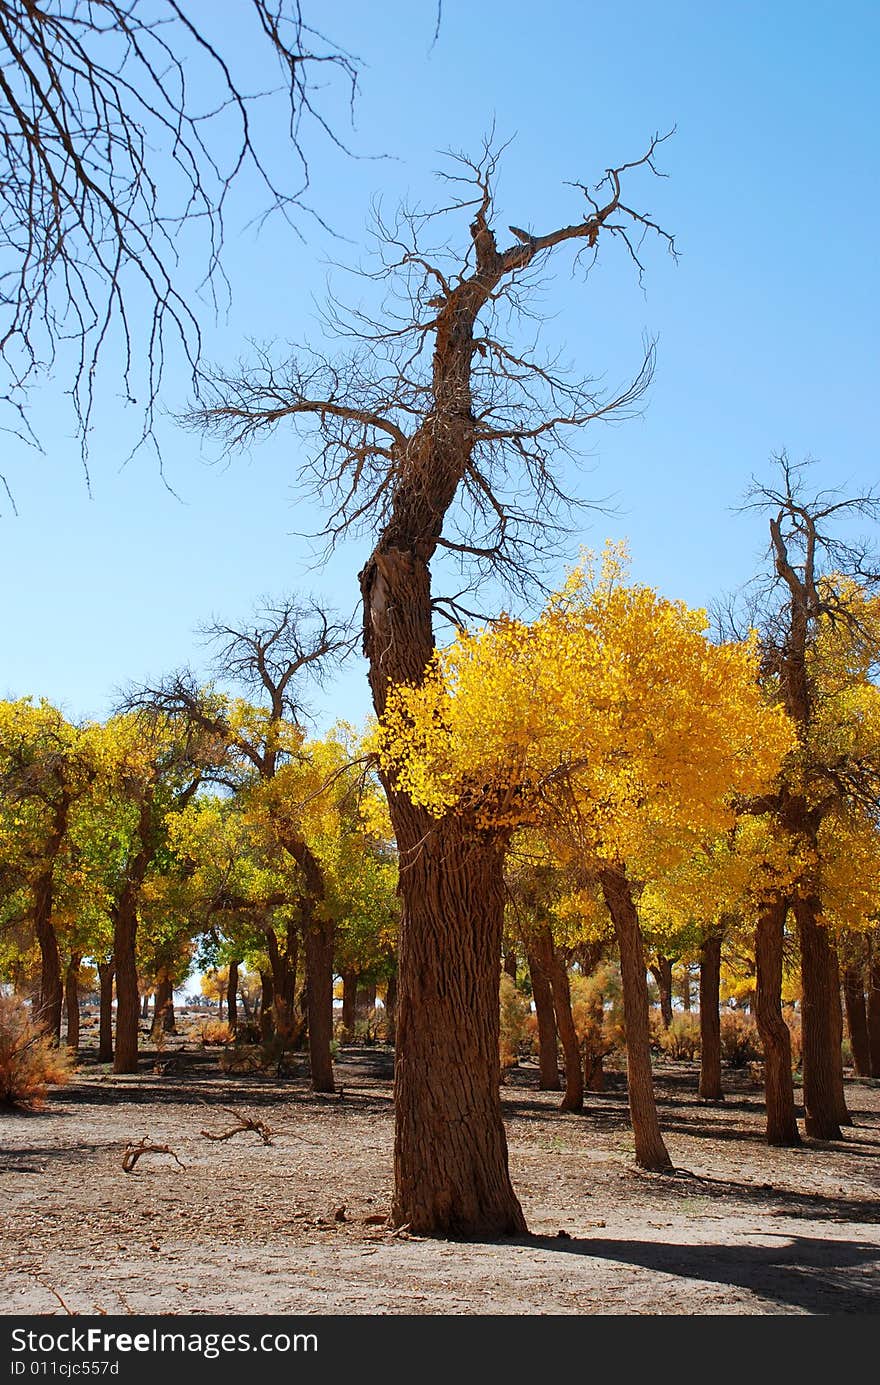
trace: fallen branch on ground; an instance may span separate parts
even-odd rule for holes
[[[123,1153],[122,1166],[124,1172],[128,1173],[133,1170],[137,1161],[142,1155],[150,1153],[155,1154],[170,1154],[181,1168],[186,1167],[172,1148],[166,1145],[154,1144],[145,1136],[139,1143],[128,1142]]]
[[[204,1130],[200,1132],[205,1138],[217,1141],[223,1141],[245,1131],[253,1131],[259,1135],[265,1145],[272,1145],[273,1130],[266,1123],[253,1117],[247,1117],[231,1108],[220,1108],[234,1118],[237,1124],[227,1131],[215,1133]]]

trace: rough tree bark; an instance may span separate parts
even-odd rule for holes
[[[167,972],[162,971],[158,977],[154,997],[153,1019],[151,1029],[151,1037],[156,1038],[161,1035],[176,1032],[173,999],[173,984]]]
[[[706,1101],[722,1101],[724,1096],[722,1085],[720,1015],[719,995],[720,991],[720,971],[722,940],[720,935],[715,934],[704,937],[700,949],[699,1001],[701,1048],[701,1059],[698,1095]]]
[[[833,1009],[832,982],[832,958],[826,929],[818,920],[822,906],[815,896],[795,896],[793,903],[801,955],[803,1084],[806,1135],[822,1140],[841,1140],[839,1095],[837,1089],[833,1043],[836,1032]]]
[[[795,1112],[791,1056],[791,1036],[782,1013],[781,996],[783,961],[784,928],[788,907],[786,900],[780,899],[768,903],[763,907],[757,922],[755,944],[757,980],[756,995],[756,1016],[764,1054],[766,1121],[766,1139],[770,1145],[794,1146],[800,1143]]]
[[[652,1080],[647,978],[647,970],[639,922],[629,883],[623,870],[605,868],[599,875],[600,885],[614,925],[620,954],[627,1056],[628,1092],[637,1163],[644,1168],[657,1171],[670,1170],[673,1166],[660,1131]]]
[[[558,1039],[551,984],[542,962],[538,946],[530,941],[527,951],[527,957],[537,1022],[539,1057],[539,1090],[561,1091],[558,1057]]]

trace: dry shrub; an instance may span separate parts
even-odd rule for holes
[[[32,1018],[29,1009],[20,998],[13,996],[0,996],[0,1105],[39,1108],[44,1104],[48,1086],[66,1084],[70,1075],[70,1062],[67,1056]]]
[[[722,1012],[720,1019],[720,1035],[722,1059],[732,1068],[745,1068],[763,1057],[758,1029],[754,1020],[738,1011],[727,1010]]]
[[[622,1051],[625,1047],[620,979],[615,969],[602,963],[591,975],[571,974],[570,983],[572,1016],[581,1051],[586,1084],[589,1088],[599,1080],[604,1059],[616,1051]]]
[[[499,1055],[502,1071],[518,1065],[520,1047],[527,1039],[530,1010],[529,1000],[516,987],[512,977],[502,972],[500,984],[500,1022]]]
[[[202,1026],[200,1035],[201,1043],[205,1046],[212,1046],[227,1045],[232,1042],[235,1036],[228,1023],[221,1020],[209,1020]]]
[[[666,1057],[674,1061],[694,1061],[701,1049],[700,1023],[698,1014],[687,1012],[676,1012],[666,1030],[661,1028],[657,1036],[660,1048]]]

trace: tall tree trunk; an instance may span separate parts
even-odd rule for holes
[[[260,1022],[261,1039],[265,1043],[271,1042],[275,1034],[274,982],[271,972],[261,971]]]
[[[871,1077],[880,1078],[880,932],[876,932],[869,940],[869,957],[867,1003],[867,1016],[870,1056]]]
[[[305,948],[308,1036],[312,1089],[317,1092],[335,1092],[331,1046],[333,1034],[333,976],[334,928],[331,918],[322,917],[322,911],[311,898],[303,902],[303,928]]]
[[[118,1074],[136,1073],[138,1069],[138,1036],[140,1005],[136,960],[137,913],[133,891],[126,885],[118,903],[112,909],[114,932],[113,946],[115,966],[116,996],[116,1012],[114,1072]]]
[[[721,1059],[720,1010],[720,971],[722,939],[719,934],[704,937],[700,948],[699,1003],[701,1047],[701,1060],[699,1084],[699,1095],[703,1100],[718,1101],[723,1099]]]
[[[154,995],[154,1006],[151,1036],[155,1039],[161,1035],[176,1032],[173,1002],[173,984],[167,972],[163,971],[159,975]]]
[[[762,1042],[764,1061],[767,1142],[772,1145],[793,1146],[800,1143],[795,1112],[791,1057],[791,1036],[782,1014],[781,1001],[784,931],[788,903],[783,899],[777,899],[764,906],[757,922],[755,946],[757,979],[756,998],[756,1017]]]
[[[682,964],[681,981],[682,1003],[683,1009],[687,1014],[691,1011],[692,1005],[691,972],[689,963]]]
[[[843,1045],[844,1027],[839,960],[836,946],[829,941],[828,959],[829,963],[829,982],[831,1005],[831,1063],[837,1114],[840,1125],[852,1125],[853,1121],[846,1104],[843,1063]]]
[[[347,968],[342,974],[343,991],[342,1000],[342,1023],[347,1042],[353,1037],[356,1018],[356,1004],[358,975],[356,971]]]
[[[857,1076],[864,1077],[871,1077],[871,1057],[864,983],[864,969],[862,964],[854,964],[846,967],[844,971],[844,997],[847,1025],[853,1058],[854,1069]]]
[[[386,1020],[386,1043],[393,1048],[396,1042],[396,1022],[398,987],[396,973],[392,973],[387,982],[385,1002]]]
[[[637,1163],[648,1170],[664,1171],[673,1168],[661,1134],[653,1088],[650,1048],[650,1034],[646,964],[639,922],[629,883],[623,871],[606,868],[601,871],[599,878],[604,897],[614,924],[620,956],[626,1038],[629,1103]]]
[[[66,1033],[66,1046],[71,1055],[76,1055],[79,1049],[80,1027],[79,986],[79,979],[78,974],[81,961],[81,955],[74,953],[70,958],[66,972],[65,985],[66,1013],[67,1026]]]
[[[144,1021],[148,1020],[150,1011],[150,994],[146,991],[142,996],[140,1008],[140,1018]]]
[[[530,941],[527,951],[527,961],[531,978],[532,994],[535,1005],[538,1036],[539,1078],[539,1090],[561,1091],[558,1058],[558,1040],[551,985],[541,960],[540,951],[537,945]]]
[[[565,1089],[560,1106],[561,1111],[578,1112],[583,1111],[584,1081],[583,1068],[580,1047],[572,1016],[570,986],[566,964],[554,943],[551,929],[544,925],[536,933],[534,942],[540,964],[549,981],[557,1031],[564,1055]]]
[[[38,1007],[38,1020],[43,1029],[56,1040],[60,1040],[63,1005],[63,987],[61,963],[56,933],[52,919],[54,862],[41,873],[34,886],[34,926],[40,953],[41,965]]]
[[[409,1225],[415,1233],[493,1236],[525,1232],[525,1222],[510,1181],[498,1079],[500,958],[504,908],[503,845],[450,816],[437,822],[400,795],[391,794],[392,816],[402,861],[401,888],[403,899],[399,960],[399,990],[395,1084],[395,1189],[391,1216],[395,1225]]]
[[[803,1079],[806,1134],[821,1140],[841,1140],[839,1101],[834,1072],[835,1059],[832,1049],[835,1028],[833,1015],[830,946],[825,927],[817,921],[821,906],[816,896],[796,895],[793,902],[801,953]]]
[[[376,1000],[376,981],[368,981],[358,985],[356,993],[355,1008],[356,1018],[368,1022],[372,1021]]]
[[[231,1033],[235,1034],[238,1021],[238,1007],[237,1003],[238,993],[238,984],[239,962],[236,958],[229,962],[227,986],[227,1022]]]
[[[295,1026],[297,949],[292,929],[288,928],[285,951],[281,951],[273,928],[269,926],[266,932],[267,948],[272,974],[272,1007],[275,1033],[286,1042],[290,1042],[294,1036]]]
[[[106,1063],[113,1061],[113,1010],[112,1005],[115,970],[114,960],[112,956],[107,962],[98,962],[100,1004],[99,1009],[99,1036],[98,1061]]]
[[[511,947],[504,953],[503,960],[503,971],[515,981],[517,977],[517,964],[518,962],[516,950]]]
[[[650,966],[650,970],[658,987],[662,1027],[668,1029],[672,1021],[673,1014],[672,995],[672,961],[665,957],[659,956],[654,964]]]

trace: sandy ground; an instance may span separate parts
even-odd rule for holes
[[[173,1052],[173,1044],[159,1060],[175,1059],[166,1072],[146,1054],[139,1075],[114,1079],[106,1068],[88,1062],[39,1114],[0,1114],[0,1255],[4,1314],[169,1314],[696,1315],[866,1314],[880,1311],[880,1083],[849,1079],[846,1091],[855,1123],[842,1142],[777,1151],[763,1144],[761,1090],[747,1074],[731,1073],[725,1103],[709,1107],[696,1100],[696,1069],[683,1063],[658,1068],[657,1087],[664,1133],[677,1171],[672,1175],[648,1175],[634,1166],[623,1075],[611,1074],[608,1092],[588,1096],[584,1115],[560,1114],[557,1094],[538,1092],[535,1066],[514,1069],[502,1089],[512,1175],[530,1227],[529,1237],[465,1243],[392,1234],[383,1223],[391,1197],[392,1106],[391,1053],[378,1048],[343,1049],[337,1067],[341,1097],[315,1097],[302,1071],[283,1078],[224,1075],[212,1051]],[[232,1128],[225,1106],[269,1124],[271,1144],[252,1131],[214,1142],[201,1133]],[[184,1167],[168,1155],[145,1155],[128,1174],[121,1168],[124,1147],[143,1138],[173,1147]]]

